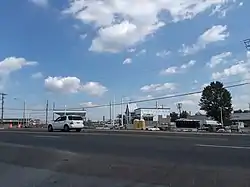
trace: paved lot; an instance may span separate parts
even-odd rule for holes
[[[28,131],[24,130],[12,131],[0,130],[0,182],[1,186],[23,187],[36,186],[38,187],[47,186],[73,187],[78,186],[124,186],[128,187],[141,186],[156,186],[187,187],[191,186],[204,187],[222,186],[233,187],[250,186],[250,136],[231,136],[203,135],[154,133],[112,133],[104,132],[67,133],[55,132],[51,133],[40,131]]]

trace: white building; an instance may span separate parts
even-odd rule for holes
[[[149,121],[161,123],[169,123],[170,121],[170,108],[138,108],[134,110],[134,114],[136,118],[143,119],[146,121]]]

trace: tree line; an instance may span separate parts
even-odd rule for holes
[[[221,123],[227,124],[230,120],[231,114],[233,110],[232,101],[232,96],[230,92],[224,86],[222,82],[216,81],[217,82],[212,82],[207,86],[203,89],[199,104],[200,108],[200,110],[205,111],[207,117],[211,117],[212,119],[217,121]],[[184,115],[178,115],[177,113],[173,112],[170,114],[171,118],[174,118],[170,121],[174,121],[179,118],[186,118],[185,114],[189,114],[185,111],[183,111]],[[240,110],[239,110],[238,112],[245,112]]]
[[[222,82],[216,81],[212,82],[207,86],[203,89],[199,103],[200,110],[205,111],[207,117],[209,117],[221,123],[228,124],[230,120],[231,115],[233,111],[232,100],[232,96],[229,90],[227,90],[224,86]],[[175,112],[170,113],[171,121],[173,122],[180,118],[187,118],[189,114],[190,115],[187,111],[183,111],[179,114]],[[243,113],[248,111],[237,110],[239,111],[234,112]],[[126,122],[126,118],[123,114],[123,119],[124,123]],[[121,119],[122,117],[120,113],[117,117],[117,118]]]

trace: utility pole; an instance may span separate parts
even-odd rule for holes
[[[110,109],[110,124],[112,121],[112,102],[110,100],[110,105],[109,103]]]
[[[23,125],[25,125],[26,127],[27,123],[26,125],[27,122],[25,118],[26,118],[26,102],[24,99],[23,108]]]
[[[0,93],[1,97],[1,124],[2,128],[4,125],[3,121],[4,115],[4,101],[6,95],[8,95],[4,93]]]
[[[48,99],[46,102],[46,112],[45,116],[46,114],[45,119],[45,123],[47,126],[48,122]]]
[[[156,101],[156,109],[158,109],[158,101]]]
[[[54,114],[55,106],[55,102],[53,102],[53,106],[51,107],[53,107],[52,111],[53,113],[52,114],[52,118],[54,122]]]
[[[115,118],[116,120],[115,111],[115,98],[114,96],[113,107],[113,111],[112,109],[113,115],[112,114],[113,117],[112,122],[112,126],[116,125],[115,124]]]
[[[121,125],[123,129],[123,124],[124,126],[123,121],[123,96],[121,99]]]
[[[182,103],[177,103],[177,108],[179,112],[179,117],[181,117],[182,105]]]

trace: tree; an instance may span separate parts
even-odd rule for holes
[[[206,86],[203,91],[202,94],[199,105],[201,110],[204,110],[208,116],[212,117],[215,120],[221,123],[221,113],[222,111],[222,116],[223,122],[227,122],[230,118],[231,114],[233,110],[232,103],[232,97],[230,92],[225,88],[224,87],[222,82],[217,81],[215,82],[211,82],[210,85]]]
[[[170,113],[171,122],[175,122],[178,118],[178,114],[175,112],[171,112],[173,113]]]
[[[182,111],[180,115],[180,118],[187,118],[189,115],[190,114],[186,111]]]

